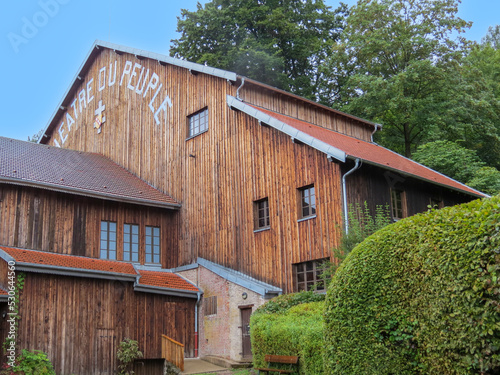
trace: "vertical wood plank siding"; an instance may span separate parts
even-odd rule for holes
[[[177,247],[179,265],[188,264],[201,257],[238,270],[283,288],[285,292],[293,290],[291,263],[328,257],[339,239],[338,226],[341,216],[340,183],[340,169],[338,164],[328,162],[325,155],[306,146],[292,143],[289,137],[273,129],[260,126],[257,121],[244,114],[231,110],[226,103],[226,94],[236,96],[237,85],[232,85],[226,80],[203,74],[193,75],[186,69],[169,65],[164,66],[148,59],[139,60],[134,56],[104,49],[95,60],[74,97],[78,101],[78,92],[84,89],[92,78],[98,77],[100,69],[118,60],[117,84],[100,91],[93,89],[94,98],[89,107],[83,110],[69,132],[62,127],[66,140],[63,147],[100,153],[108,157],[158,189],[167,193],[183,205],[178,215],[179,235]],[[152,99],[152,90],[144,97],[127,88],[127,75],[120,87],[120,74],[127,60],[139,64],[159,75],[163,88],[159,95],[169,95],[173,105],[159,115],[160,125],[156,124],[148,104]],[[328,126],[335,124],[341,129],[356,127],[353,123],[322,111],[316,113],[302,106],[298,113],[291,113],[297,104],[288,98],[244,88],[248,101]],[[307,184],[315,184],[318,203],[317,218],[298,223],[296,189]],[[270,230],[254,234],[253,200],[269,196],[271,220]],[[209,130],[187,141],[187,116],[205,107],[209,108]],[[99,135],[93,127],[94,112],[101,99],[106,106],[106,120]],[[60,138],[57,126],[48,143]],[[363,137],[366,131],[361,127],[353,133]],[[66,118],[64,112],[59,121],[64,122]],[[73,114],[73,109],[68,106],[67,113]],[[157,100],[153,102],[156,109],[160,105]]]
[[[4,184],[0,184],[0,193],[2,197],[0,204],[0,244],[10,246],[67,254],[99,258],[100,220],[117,221],[117,238],[118,260],[123,260],[123,223],[139,224],[141,238],[139,251],[142,256],[145,252],[144,245],[144,226],[159,226],[161,230],[161,262],[164,268],[171,268],[176,266],[178,262],[178,253],[176,248],[178,243],[177,212],[158,208],[138,206],[106,201],[27,187]]]
[[[20,348],[41,350],[47,353],[54,365],[57,374],[96,374],[100,373],[113,374],[117,368],[116,351],[119,343],[126,338],[136,339],[145,359],[157,359],[162,357],[162,334],[184,343],[186,357],[194,357],[194,335],[186,333],[194,331],[194,307],[196,300],[154,294],[134,292],[132,282],[127,282],[79,278],[31,273],[27,273],[20,303],[20,319],[17,342]]]

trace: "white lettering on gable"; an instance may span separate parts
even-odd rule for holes
[[[82,90],[81,90],[78,96],[79,100],[79,110],[81,114],[82,112],[82,101],[84,105],[84,108],[86,108],[86,100],[85,89],[84,89]]]
[[[154,72],[139,63],[127,60],[122,71],[119,85],[122,86],[126,75],[127,77],[126,88],[134,92],[144,99],[151,89],[152,97],[148,104],[156,124],[160,126],[160,120],[159,116],[162,111],[166,114],[168,109],[173,106],[172,101],[164,88],[164,84],[160,82],[160,77]],[[78,124],[79,113],[82,114],[87,107],[91,107],[91,102],[95,100],[94,90],[97,89],[99,93],[112,86],[116,83],[118,67],[118,60],[110,63],[109,68],[105,65],[98,70],[97,77],[90,77],[86,84],[78,93],[70,105],[72,109],[73,115],[71,115],[69,109],[66,111],[65,120],[61,122],[57,131],[60,140],[54,138],[54,142],[57,147],[61,147],[66,142],[74,124]],[[155,103],[161,102],[160,106],[155,109]],[[164,95],[159,94],[164,91]],[[102,99],[98,101],[102,104]]]
[[[126,62],[121,78],[120,82],[120,86],[122,86],[123,80],[125,75],[130,75],[130,74],[132,67],[132,62],[130,61],[126,61]]]
[[[137,75],[136,70],[137,67],[139,69],[143,66],[139,65],[141,64],[135,63],[133,68],[132,70],[132,74],[130,76],[129,81],[127,87],[128,88],[131,90],[135,90],[135,87],[131,85],[132,81],[133,78]]]
[[[90,103],[94,98],[94,96],[90,96],[92,89],[92,84],[94,80],[94,78],[91,78],[87,84],[87,104],[91,104]]]

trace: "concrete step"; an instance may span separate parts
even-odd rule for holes
[[[198,358],[186,358],[184,361],[184,370],[181,374],[197,374],[209,372],[213,372],[226,371],[226,368]]]

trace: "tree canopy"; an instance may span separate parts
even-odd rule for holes
[[[463,37],[454,38],[454,33],[461,34],[470,24],[456,16],[457,8],[457,0],[360,0],[351,10],[339,42],[334,47],[330,62],[331,67],[341,79],[337,89],[336,108],[382,123],[385,129],[381,141],[387,146],[410,157],[416,145],[428,136],[442,100],[441,88],[447,77],[448,68],[461,57],[467,44]]]
[[[344,25],[344,14],[348,8],[344,5],[333,11],[320,0],[212,0],[203,6],[198,3],[197,10],[193,12],[183,9],[178,20],[177,31],[181,33],[181,38],[172,41],[170,55],[232,71],[282,89],[288,90],[304,97],[321,101],[327,87],[325,73],[320,69],[327,57],[331,43],[336,40]]]

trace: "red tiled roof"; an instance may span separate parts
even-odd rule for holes
[[[149,271],[143,270],[139,270],[140,277],[139,282],[140,285],[144,285],[157,287],[161,287],[173,289],[186,290],[197,292],[199,291],[198,288],[181,277],[173,273],[169,272]]]
[[[133,264],[119,261],[104,260],[100,259],[70,255],[39,251],[0,246],[0,249],[13,258],[17,266],[40,266],[63,267],[66,269],[85,271],[96,271],[102,273],[129,275],[133,278],[139,276],[138,285],[143,286],[149,286],[191,292],[199,292],[197,287],[175,273],[168,272],[141,270],[136,270]],[[1,289],[0,295],[2,295]]]
[[[7,291],[0,287],[0,296],[7,296],[8,294],[8,292]]]
[[[16,184],[32,185],[82,195],[86,195],[101,198],[155,206],[178,207],[178,203],[172,198],[149,185],[109,159],[99,154],[82,152],[1,137],[0,138],[0,180]]]
[[[358,139],[315,125],[306,122],[264,109],[250,105],[254,108],[298,130],[341,150],[351,157],[357,158],[380,166],[384,168],[399,171],[412,176],[468,193],[477,196],[485,196],[484,194],[433,170],[379,145]]]
[[[22,263],[38,265],[44,265],[77,269],[115,273],[118,273],[130,275],[138,275],[132,264],[123,262],[106,260],[70,255],[47,252],[6,247],[2,246],[0,249],[4,251],[13,258],[18,263]]]

